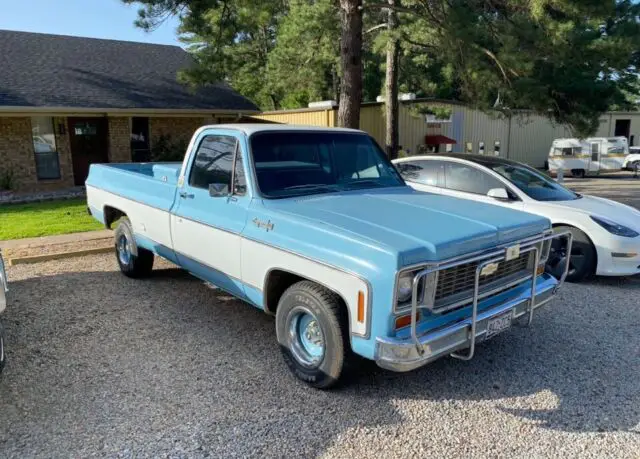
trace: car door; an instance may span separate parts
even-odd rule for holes
[[[602,151],[604,144],[600,141],[591,141],[590,144],[590,154],[588,170],[590,172],[599,172],[601,165],[601,157]]]
[[[241,266],[240,261],[241,233],[246,224],[250,195],[245,178],[245,158],[240,135],[232,131],[203,131],[195,143],[196,150],[184,172],[183,182],[178,191],[177,206],[172,212],[171,221],[173,245],[181,266],[201,278],[238,296],[244,296],[244,289],[241,280]]]
[[[500,180],[482,169],[471,164],[451,161],[444,161],[444,182],[442,185],[442,193],[452,196],[467,199],[513,208],[522,208],[522,202],[516,199],[503,200],[488,196],[489,190],[497,188],[503,188],[507,190],[508,194],[515,195],[508,186]]]

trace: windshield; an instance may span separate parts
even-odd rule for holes
[[[264,132],[255,134],[250,138],[252,155],[259,189],[264,197],[277,198],[358,189],[404,186],[404,182],[378,146],[369,135],[340,132],[299,132]]]
[[[508,180],[528,196],[538,201],[565,201],[579,199],[579,195],[564,187],[543,174],[532,168],[522,165],[493,163],[495,164],[485,164],[485,166],[490,168]]]

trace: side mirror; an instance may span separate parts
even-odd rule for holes
[[[225,197],[229,195],[229,185],[225,183],[210,183],[209,186],[209,195],[212,197]]]
[[[490,189],[487,193],[487,196],[491,197],[498,200],[504,200],[508,201],[510,199],[506,189],[504,188],[492,188],[494,189]]]

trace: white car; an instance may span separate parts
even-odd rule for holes
[[[539,171],[521,163],[488,156],[486,155],[442,155],[415,156],[394,160],[395,165],[407,183],[417,190],[491,203],[540,215],[550,219],[555,231],[570,230],[573,235],[573,244],[567,280],[577,282],[593,274],[607,276],[622,276],[640,273],[640,212],[634,208],[614,201],[598,197],[578,194],[562,186]],[[553,248],[547,267],[553,273],[560,272],[563,266],[567,248],[557,244]]]

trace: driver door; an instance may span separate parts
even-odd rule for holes
[[[241,239],[240,235],[245,226],[250,198],[245,179],[241,138],[232,131],[220,132],[204,131],[196,141],[197,148],[185,172],[182,186],[178,190],[177,206],[171,216],[171,224],[173,244],[180,265],[197,276],[237,296],[244,297],[244,289],[241,280],[240,247]]]
[[[590,145],[590,155],[591,153],[588,169],[589,172],[599,172],[601,164],[601,159],[602,151],[603,147],[602,142],[591,142]]]

